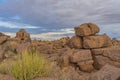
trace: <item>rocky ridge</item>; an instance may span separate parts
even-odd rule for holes
[[[100,35],[97,33],[101,30],[99,28],[96,24],[90,23],[84,23],[84,24],[77,26],[74,28],[75,32],[75,36],[71,37],[64,37],[58,40],[51,41],[31,40],[30,35],[31,34],[27,33],[24,29],[19,30],[14,38],[10,38],[10,37],[2,33],[0,33],[0,60],[1,62],[7,59],[12,58],[16,55],[18,54],[22,54],[23,52],[27,50],[28,52],[33,53],[36,51],[37,51],[47,59],[52,62],[56,62],[58,68],[59,66],[64,72],[68,73],[69,76],[71,80],[84,80],[85,76],[88,76],[88,79],[91,80],[120,80],[120,56],[120,41],[115,39],[113,39],[111,40],[109,36],[105,34]],[[101,75],[103,72],[103,76]]]

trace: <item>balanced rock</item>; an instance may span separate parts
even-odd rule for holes
[[[26,41],[30,41],[31,39],[30,38],[30,34],[25,31],[24,29],[20,29],[16,34],[16,36],[15,38],[19,39],[17,40]]]
[[[75,48],[79,49],[83,47],[82,44],[82,39],[81,38],[77,36],[74,36],[69,40],[68,45],[70,48]]]
[[[83,47],[86,48],[91,49],[96,48],[100,48],[112,46],[112,42],[110,38],[106,35],[98,35],[94,36],[88,36],[83,38]]]
[[[90,23],[85,23],[79,26],[77,26],[73,29],[75,30],[75,34],[78,36],[88,36],[93,35],[99,32],[100,29],[99,28],[96,24]]]
[[[92,53],[94,57],[94,65],[96,69],[100,69],[102,67],[107,63],[108,63],[117,67],[120,67],[120,48],[116,48],[112,47],[114,48],[106,48],[96,49],[92,49]]]
[[[102,70],[101,68],[98,72],[92,74],[89,80],[120,80],[120,68],[117,68],[111,65],[107,64],[103,67],[102,66]]]

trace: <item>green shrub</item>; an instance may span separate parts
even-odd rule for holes
[[[2,66],[4,67],[0,67],[1,68],[0,70],[5,73],[9,74],[13,76],[18,80],[31,80],[37,77],[43,77],[47,76],[50,71],[51,67],[51,64],[47,61],[41,56],[39,56],[36,52],[35,54],[31,54],[27,52],[24,52],[17,60],[16,62],[12,63],[12,65],[8,67],[4,66],[6,67]]]

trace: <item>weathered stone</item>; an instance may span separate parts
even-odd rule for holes
[[[0,36],[0,44],[2,44],[8,40],[8,36]]]
[[[82,39],[81,38],[77,36],[74,36],[69,40],[68,45],[70,48],[75,48],[79,49],[82,48]]]
[[[93,35],[99,32],[99,28],[96,24],[90,23],[85,23],[79,26],[77,26],[73,29],[75,29],[75,34],[78,36],[88,36]]]
[[[80,49],[82,50],[76,50],[72,55],[71,57],[70,55],[71,62],[76,63],[87,61],[92,60],[92,58],[91,51],[89,50],[84,50]]]
[[[59,65],[63,68],[64,67],[68,67],[70,64],[70,57],[72,56],[73,50],[69,49],[65,52],[64,53],[59,60]]]
[[[110,38],[106,35],[99,35],[95,36],[88,36],[83,38],[83,47],[85,48],[89,48],[87,49],[91,48],[89,49],[99,48],[112,46],[112,43]]]
[[[93,67],[93,63],[92,56],[90,50],[79,50],[71,49],[73,50],[69,49],[70,50],[66,51],[66,53],[61,56],[61,66],[63,67],[67,67],[74,64],[75,67],[75,63],[77,67],[78,65],[81,71],[91,72],[94,68]]]
[[[26,42],[31,41],[30,34],[25,31],[24,29],[20,29],[16,34],[16,35],[15,39],[16,37],[19,41],[20,40],[25,42],[28,41]]]
[[[94,49],[93,48],[92,53],[94,57],[94,66],[98,69],[99,69],[107,63],[108,63],[117,67],[120,67],[120,48],[116,48],[112,47],[114,48],[108,48]]]
[[[93,60],[88,60],[90,61],[79,62],[78,65],[81,70],[86,72],[90,72],[94,69],[93,64]]]
[[[98,72],[92,74],[89,80],[119,80],[120,78],[120,68],[117,68],[108,64],[106,64],[103,68],[102,66],[102,70],[101,68]]]

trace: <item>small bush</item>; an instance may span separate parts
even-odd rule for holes
[[[3,66],[3,64],[1,68],[0,66],[1,73],[2,72],[9,74],[13,76],[18,80],[31,80],[37,77],[43,77],[47,76],[50,71],[51,67],[51,64],[42,57],[37,54],[38,53],[32,54],[25,52],[17,59],[18,60],[14,63],[11,63],[13,64],[9,67]]]

